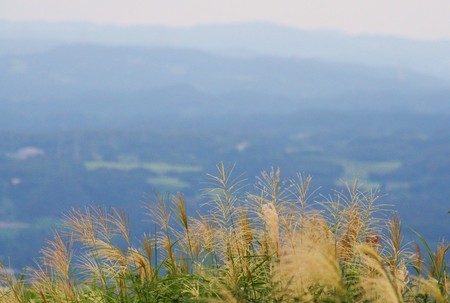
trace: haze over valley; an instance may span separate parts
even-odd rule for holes
[[[201,191],[217,163],[223,162],[251,180],[263,170],[279,167],[283,176],[311,175],[316,192],[313,199],[320,200],[358,179],[364,189],[380,189],[381,203],[391,204],[389,209],[400,214],[410,241],[409,227],[419,231],[434,244],[449,234],[450,156],[450,40],[418,41],[390,36],[351,36],[336,31],[300,30],[267,23],[252,23],[175,28],[150,26],[118,26],[68,22],[64,23],[0,21],[0,259],[9,261],[17,268],[32,264],[37,253],[67,210],[88,205],[113,206],[127,210],[135,237],[153,229],[142,214],[142,202],[153,199],[153,192],[183,192],[194,211],[202,205]]]

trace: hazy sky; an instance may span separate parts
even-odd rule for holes
[[[80,21],[129,25],[134,24],[144,24],[176,26],[189,26],[201,24],[258,21],[267,21],[306,29],[319,28],[335,29],[354,34],[384,34],[423,39],[450,39],[450,0],[288,0],[160,0],[7,0],[0,0],[0,19],[17,20]]]

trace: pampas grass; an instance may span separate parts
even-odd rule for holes
[[[157,196],[146,207],[147,214],[156,230],[148,235],[144,235],[139,246],[132,245],[126,214],[114,208],[108,209],[92,207],[81,210],[73,210],[66,215],[64,227],[45,247],[35,267],[28,269],[25,275],[17,277],[0,265],[0,303],[113,302],[353,302],[449,302],[448,266],[445,259],[450,246],[443,241],[434,252],[418,233],[421,246],[414,246],[403,242],[402,225],[398,215],[388,216],[386,206],[379,203],[380,197],[377,191],[365,191],[356,183],[326,198],[317,195],[310,190],[311,178],[299,175],[294,179],[283,180],[280,171],[274,169],[262,173],[253,187],[246,186],[242,179],[233,177],[233,169],[227,169],[219,163],[216,175],[210,175],[209,187],[203,193],[208,211],[189,217],[183,194]],[[425,248],[425,259],[420,247]]]

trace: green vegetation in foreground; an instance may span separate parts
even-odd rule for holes
[[[180,173],[197,172],[201,171],[201,167],[197,166],[181,165],[172,164],[161,162],[123,162],[93,161],[86,161],[84,164],[86,169],[89,171],[100,169],[104,169],[121,170],[127,171],[137,169],[143,169],[148,170],[157,174],[176,173]]]
[[[449,273],[445,258],[450,246],[443,241],[434,252],[420,235],[416,234],[425,251],[418,246],[410,247],[402,242],[401,223],[397,215],[385,220],[383,205],[379,204],[377,192],[363,191],[355,185],[323,202],[312,202],[312,193],[308,190],[311,179],[300,176],[294,180],[281,181],[279,171],[264,172],[253,188],[244,188],[242,182],[236,180],[219,164],[217,176],[211,176],[213,186],[205,191],[209,206],[209,212],[193,217],[188,217],[183,195],[179,194],[170,198],[156,197],[156,201],[147,207],[148,215],[159,228],[154,234],[143,236],[140,248],[131,244],[126,215],[113,208],[109,211],[92,207],[84,210],[74,210],[67,215],[63,230],[59,231],[43,250],[39,264],[20,277],[15,276],[0,266],[0,303],[7,303],[168,302],[388,302],[449,303]]]

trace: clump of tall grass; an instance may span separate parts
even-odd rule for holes
[[[126,214],[113,208],[109,210],[92,207],[81,210],[73,210],[66,215],[64,228],[56,234],[44,249],[35,267],[18,277],[8,272],[4,266],[0,266],[0,302],[10,303],[19,302],[203,302],[449,302],[448,266],[445,261],[450,246],[443,241],[434,252],[421,236],[417,235],[427,254],[426,261],[419,245],[413,251],[403,240],[399,216],[388,216],[376,191],[364,191],[356,184],[327,198],[318,199],[310,188],[311,178],[298,175],[296,179],[282,180],[278,169],[263,173],[251,189],[240,178],[233,179],[232,172],[220,164],[216,175],[210,175],[211,185],[205,191],[207,211],[190,217],[182,194],[159,196],[146,206],[147,214],[157,229],[143,237],[138,247],[132,244]]]

